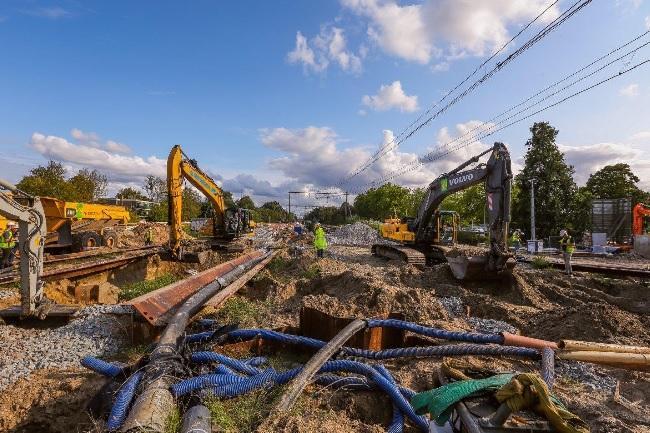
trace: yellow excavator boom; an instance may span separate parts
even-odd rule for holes
[[[168,218],[170,227],[170,247],[173,255],[179,257],[181,242],[183,238],[182,219],[182,184],[184,178],[202,193],[211,203],[215,211],[215,227],[220,228],[224,231],[226,216],[226,209],[223,190],[205,173],[197,166],[196,162],[188,158],[183,152],[180,145],[175,145],[169,155],[167,167],[167,181],[169,200]],[[249,220],[248,227],[253,226]]]

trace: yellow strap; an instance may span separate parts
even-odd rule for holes
[[[505,402],[513,413],[526,408],[530,408],[540,415],[544,416],[555,429],[561,433],[589,433],[589,428],[585,422],[575,415],[563,408],[557,406],[551,399],[549,389],[539,375],[531,373],[524,373],[516,376],[507,384],[497,391],[496,396],[497,400],[502,403]]]

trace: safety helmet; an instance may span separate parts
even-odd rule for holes
[[[564,229],[560,231],[560,236],[566,236],[568,234],[566,230],[564,230]]]

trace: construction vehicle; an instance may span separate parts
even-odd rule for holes
[[[185,155],[180,146],[175,144],[169,155],[167,165],[168,209],[168,218],[170,229],[170,249],[173,257],[181,260],[183,256],[182,200],[183,188],[183,180],[185,179],[196,188],[209,200],[213,207],[213,235],[216,239],[227,242],[251,231],[254,227],[250,210],[238,207],[232,207],[226,208],[224,200],[224,193],[214,180],[199,168],[196,160],[191,159]],[[218,241],[215,245],[222,246]]]
[[[641,235],[650,233],[650,228],[648,227],[650,224],[650,206],[640,203],[639,203],[634,206],[632,213],[633,220],[632,229],[632,235]]]
[[[451,171],[440,176],[431,182],[415,217],[393,218],[388,219],[380,227],[380,233],[384,238],[395,241],[395,244],[376,244],[372,246],[373,254],[379,256],[421,265],[438,261],[447,261],[456,279],[471,279],[477,276],[484,278],[501,276],[509,274],[516,263],[507,249],[508,226],[510,219],[510,205],[512,177],[510,155],[504,143],[495,143],[492,148],[472,158]],[[486,203],[489,220],[489,250],[482,254],[469,256],[460,249],[452,246],[456,243],[459,221],[458,214],[440,209],[441,202],[451,194],[464,190],[482,182],[486,185]],[[480,158],[490,153],[487,163],[479,163]],[[478,165],[468,169],[473,163]]]
[[[71,202],[49,197],[41,197],[39,200],[43,208],[46,221],[47,235],[45,239],[45,250],[49,253],[59,253],[78,252],[90,248],[104,246],[111,248],[116,247],[119,241],[118,232],[114,229],[118,225],[128,224],[130,217],[129,211],[122,206],[76,202]],[[7,224],[0,218],[0,227]]]
[[[26,194],[8,182],[0,179],[0,215],[8,220],[17,222],[19,227],[18,238],[18,248],[20,261],[21,289],[21,309],[23,315],[38,315],[42,313],[42,308],[45,303],[43,296],[43,285],[40,278],[43,268],[43,260],[44,242],[46,234],[46,219],[44,210],[39,198]]]

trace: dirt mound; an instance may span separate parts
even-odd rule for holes
[[[26,378],[20,379],[9,388],[0,393],[0,431],[22,433],[44,432],[49,433],[66,433],[95,431],[95,423],[86,411],[86,405],[106,380],[99,375],[85,371],[75,370],[66,371],[58,370],[39,370]]]
[[[150,227],[153,231],[153,243],[156,245],[163,245],[169,243],[169,226],[165,223],[146,222],[133,226],[127,227],[120,231],[120,247],[130,247],[145,246],[145,234]]]

